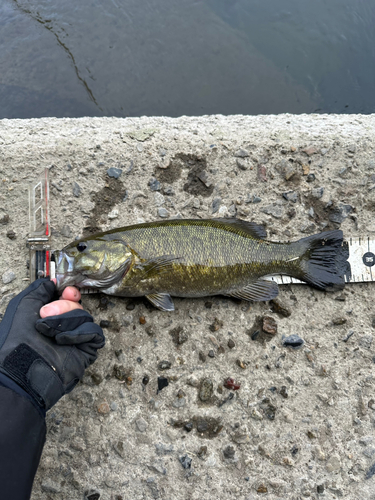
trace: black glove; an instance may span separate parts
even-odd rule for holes
[[[104,347],[105,341],[102,329],[93,322],[92,316],[85,311],[79,309],[57,316],[52,316],[40,319],[39,312],[40,308],[58,297],[54,283],[48,279],[39,279],[10,301],[3,319],[0,324],[0,371],[13,380],[35,399],[41,407],[48,410],[65,394],[69,393],[83,376],[85,369],[97,359],[97,349]]]

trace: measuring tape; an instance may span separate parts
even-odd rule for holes
[[[369,237],[352,237],[347,240],[349,251],[349,256],[348,260],[351,267],[351,271],[350,275],[346,280],[346,282],[365,282],[374,281],[375,275],[375,268],[372,272],[372,268],[375,263],[375,240]]]
[[[55,263],[50,257],[51,250],[50,239],[49,206],[49,193],[48,174],[49,170],[47,167],[42,178],[29,187],[29,206],[30,228],[28,243],[30,250],[30,282],[45,276],[55,277]],[[375,264],[375,239],[368,237],[351,237],[342,243],[347,249],[349,254],[348,261],[350,265],[344,278],[346,283],[350,283],[369,282],[374,281],[375,273],[372,268]],[[297,279],[283,275],[266,276],[279,284],[307,284]]]

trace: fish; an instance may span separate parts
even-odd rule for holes
[[[122,297],[145,297],[157,308],[163,311],[174,311],[173,297],[183,297],[192,298],[219,295],[224,295],[248,301],[269,301],[279,294],[278,284],[268,277],[278,274],[294,277],[320,290],[340,289],[344,287],[349,255],[347,248],[343,243],[343,234],[341,230],[331,230],[305,237],[297,241],[285,243],[268,241],[265,228],[259,224],[235,218],[231,219],[181,219],[143,223],[110,230],[77,240],[64,247],[61,251],[55,251],[57,289],[61,292],[66,286],[74,286],[87,291],[94,291]]]

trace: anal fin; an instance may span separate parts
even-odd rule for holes
[[[266,301],[270,300],[274,298],[278,295],[279,291],[278,285],[274,281],[266,280],[261,278],[241,289],[234,291],[228,295],[242,300],[253,301]]]
[[[174,304],[170,295],[169,294],[161,293],[154,293],[152,294],[146,295],[146,298],[156,307],[160,310],[165,311],[174,311]]]

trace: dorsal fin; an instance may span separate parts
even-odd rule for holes
[[[238,230],[250,235],[251,236],[256,239],[264,240],[267,236],[264,226],[260,225],[256,223],[234,218],[216,218],[212,221],[217,221],[226,225],[229,225]]]

